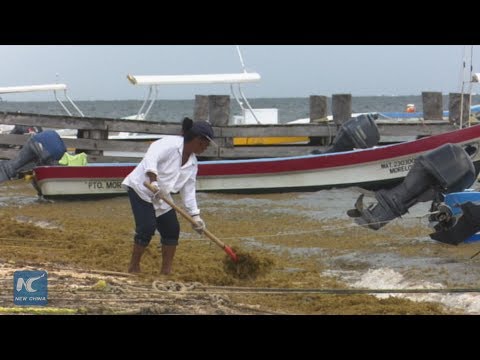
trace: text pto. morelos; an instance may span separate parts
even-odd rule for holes
[[[121,189],[121,180],[93,180],[87,182],[87,185],[89,189]]]

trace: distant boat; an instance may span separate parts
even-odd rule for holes
[[[393,112],[389,112],[375,111],[377,112],[353,113],[351,117],[356,117],[360,115],[370,114],[371,115],[378,115],[378,120],[391,119],[403,119],[420,120],[424,118],[424,113],[415,111],[416,112],[399,111]],[[289,122],[289,124],[304,124],[310,122],[310,118],[302,118]],[[480,105],[472,105],[470,108],[471,113],[474,114],[480,113]],[[449,114],[449,111],[442,111],[442,118],[448,118]],[[333,117],[331,115],[327,117],[327,121],[332,121]]]
[[[379,114],[379,119],[381,118],[394,119],[423,119],[424,117],[424,113],[422,112],[409,112],[406,111],[402,112],[377,112],[378,116]],[[480,105],[472,105],[470,108],[471,113],[479,113],[480,111]],[[442,114],[443,118],[448,118],[449,114],[449,111],[443,111]]]
[[[417,156],[447,143],[458,143],[467,148],[476,167],[480,167],[480,124],[470,127],[403,143],[366,149],[334,153],[278,158],[269,158],[249,160],[228,160],[199,162],[199,171],[197,179],[197,191],[243,193],[285,192],[294,191],[311,191],[328,188],[358,186],[368,189],[373,189],[400,182],[407,174]],[[41,195],[48,197],[61,196],[86,196],[122,194],[126,191],[120,186],[124,178],[132,171],[136,164],[97,164],[82,166],[41,166],[34,168],[34,185]]]
[[[150,75],[128,75],[127,78],[131,84],[148,86],[149,89],[147,97],[140,108],[137,115],[139,119],[146,119],[156,99],[157,89],[158,86],[172,85],[199,85],[226,84],[230,85],[232,96],[237,102],[242,111],[242,115],[235,115],[230,118],[228,125],[278,125],[278,109],[272,108],[253,109],[244,94],[241,88],[241,84],[257,82],[262,78],[257,72],[246,72],[240,73],[214,74]],[[308,143],[310,137],[235,137],[233,140],[234,145],[269,145],[295,143]],[[135,136],[128,136],[127,139],[135,138]],[[238,88],[237,92],[234,91],[235,87]]]

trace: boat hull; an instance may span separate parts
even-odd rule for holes
[[[396,184],[406,176],[418,156],[447,143],[457,143],[475,149],[471,157],[476,167],[480,167],[480,126],[476,125],[469,128],[398,144],[338,153],[300,156],[284,158],[271,158],[248,160],[228,160],[200,162],[197,180],[197,191],[242,193],[309,191],[338,187],[360,186],[367,189],[374,189]],[[100,195],[122,193],[126,191],[121,187],[121,182],[133,169],[136,164],[96,164],[91,166],[79,167],[64,167],[56,166],[38,167],[34,170],[36,183],[44,196],[80,195]]]

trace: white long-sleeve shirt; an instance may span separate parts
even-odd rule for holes
[[[180,192],[185,207],[191,216],[201,213],[197,206],[196,195],[196,177],[198,170],[198,164],[196,156],[192,153],[186,163],[182,166],[183,136],[164,136],[151,144],[142,160],[128,176],[122,182],[123,187],[130,187],[145,201],[153,203],[157,217],[169,211],[171,207],[163,201],[159,201],[152,202],[152,192],[143,184],[146,181],[150,182],[147,172],[156,174],[159,187],[170,193],[175,193]]]

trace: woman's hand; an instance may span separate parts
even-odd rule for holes
[[[169,199],[171,199],[170,194],[171,193],[169,193],[163,189],[159,188],[158,182],[154,181],[150,184],[157,190],[153,193],[152,197],[152,201],[160,201],[166,198]]]
[[[192,224],[193,231],[194,230],[199,234],[201,235],[206,228],[206,225],[199,215],[196,215],[191,218],[196,222],[196,226]]]

